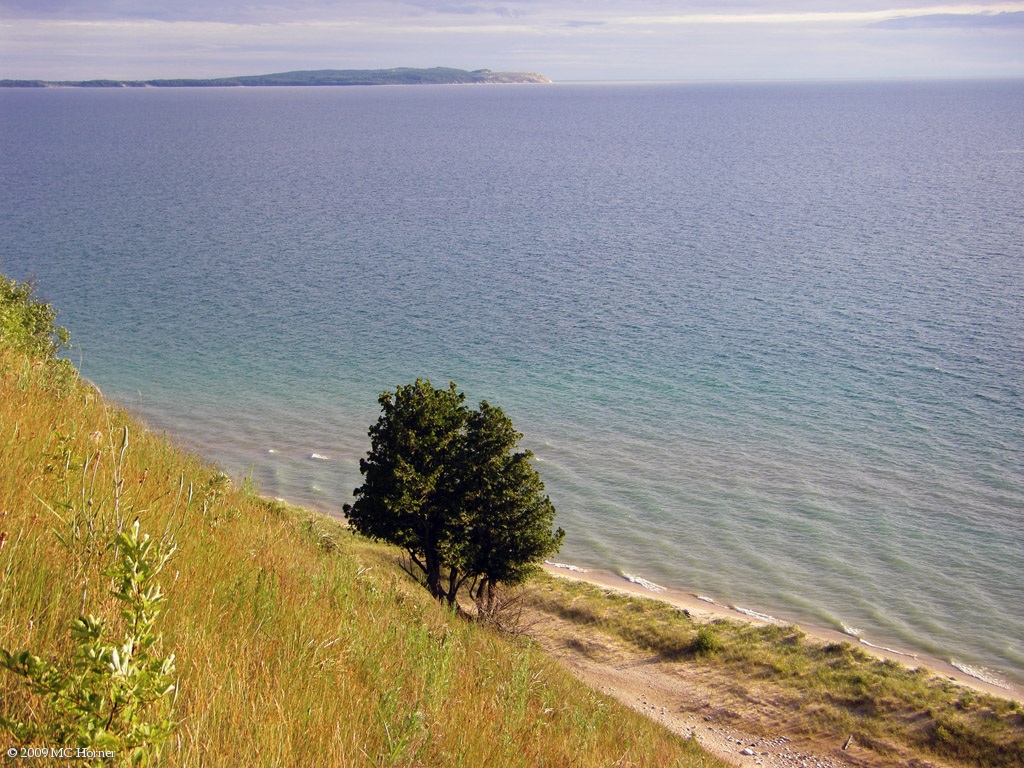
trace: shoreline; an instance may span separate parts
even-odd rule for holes
[[[781,619],[753,609],[723,604],[711,597],[690,590],[660,585],[638,576],[622,574],[611,570],[565,562],[544,561],[541,567],[545,573],[554,577],[585,582],[603,588],[650,599],[659,600],[687,610],[696,618],[707,620],[722,618],[740,622],[794,626],[813,639],[822,643],[846,642],[879,659],[894,661],[911,668],[923,667],[938,677],[946,678],[971,689],[1008,700],[1024,701],[1024,685],[1002,678],[997,670],[980,669],[923,651],[905,650],[872,643],[858,634],[846,633],[830,627]],[[346,522],[341,511],[324,511],[300,504],[294,505]],[[284,498],[274,497],[277,501],[292,504]]]
[[[998,677],[998,673],[987,670],[979,670],[965,664],[958,665],[929,653],[892,648],[872,643],[857,635],[849,634],[831,628],[788,621],[751,609],[723,604],[708,596],[688,590],[662,586],[637,576],[626,575],[597,568],[583,567],[570,563],[545,561],[542,567],[545,572],[553,577],[585,582],[603,588],[660,601],[685,609],[698,620],[726,619],[754,624],[770,624],[796,626],[810,637],[822,643],[846,642],[879,659],[894,661],[911,668],[923,667],[940,678],[947,678],[966,687],[1001,698],[1021,701],[1024,697],[1024,686]]]

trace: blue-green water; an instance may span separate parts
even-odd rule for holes
[[[332,511],[351,497],[380,391],[424,376],[502,406],[526,435],[568,535],[560,560],[613,569],[797,621],[862,630],[869,641],[938,655],[1024,681],[1024,82],[758,85],[562,85],[547,87],[0,91],[0,270],[18,278],[34,275],[77,342],[71,357],[100,388],[240,476],[251,472],[265,492]]]

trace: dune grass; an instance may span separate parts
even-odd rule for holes
[[[580,625],[580,635],[597,628],[633,647],[684,667],[709,667],[726,672],[738,685],[786,704],[780,708],[795,714],[786,726],[810,734],[852,735],[859,744],[883,756],[901,749],[954,764],[994,768],[1018,768],[1024,764],[1024,709],[1019,702],[980,693],[922,669],[879,659],[848,643],[818,643],[793,626],[759,625],[722,619],[701,623],[682,610],[663,601],[620,593],[590,584],[545,576],[535,580],[525,595],[530,607]]]
[[[172,536],[179,547],[160,576],[168,597],[158,625],[161,653],[175,653],[177,676],[172,713],[176,725],[158,763],[170,766],[525,766],[720,766],[697,747],[576,681],[532,645],[446,611],[395,565],[396,551],[359,539],[333,519],[260,498],[163,436],[152,434],[125,412],[109,404],[48,351],[21,347],[0,337],[0,649],[25,650],[66,665],[73,650],[68,625],[83,612],[105,617],[116,629],[121,622],[110,578],[113,537],[138,520],[141,530],[157,538]],[[0,671],[0,719],[29,721],[49,717],[44,700],[13,673]],[[0,731],[0,747],[19,746],[12,734]]]

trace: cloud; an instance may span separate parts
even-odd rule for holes
[[[1024,0],[941,5],[934,0],[846,0],[814,5],[805,0],[0,0],[0,77],[57,79],[211,77],[305,69],[443,65],[477,69],[540,71],[557,80],[648,79],[737,79],[858,77],[1024,76]],[[976,34],[979,29],[999,29],[1001,34]]]
[[[121,21],[216,22],[234,24],[253,24],[311,20],[343,20],[349,18],[389,18],[395,15],[397,9],[408,4],[370,0],[351,0],[341,3],[330,0],[282,0],[278,2],[262,2],[252,0],[0,0],[0,18],[13,19],[56,19],[74,21]]]
[[[409,2],[408,5],[430,13],[446,15],[494,16],[502,18],[513,18],[525,15],[524,11],[517,9],[511,9],[506,6],[500,6],[477,4],[437,4],[426,2]]]
[[[1009,12],[1004,11],[996,13],[950,14],[934,14],[887,19],[873,24],[876,28],[901,30],[914,29],[1024,29],[1024,12],[1019,11]]]
[[[500,0],[496,3],[485,0],[51,0],[0,0],[0,19],[125,20],[184,21],[261,24],[270,23],[352,21],[455,16],[503,19],[533,17],[557,26],[582,27],[601,23],[697,25],[736,24],[774,24],[849,22],[899,24],[910,18],[987,15],[1024,11],[1024,2],[988,2],[969,4],[938,4],[933,0],[846,0],[839,6],[830,2],[828,11],[799,0],[635,0]]]
[[[639,26],[671,25],[678,26],[756,25],[775,26],[837,24],[856,24],[878,26],[890,23],[942,17],[953,17],[961,19],[991,19],[1001,16],[1014,16],[1024,8],[1024,3],[1017,2],[982,5],[941,6],[925,5],[915,8],[901,7],[897,8],[881,7],[859,8],[852,2],[846,8],[829,10],[784,9],[776,7],[755,8],[744,6],[732,9],[719,7],[709,12],[679,12],[661,15],[639,13],[618,18],[618,23]]]
[[[427,15],[482,16],[512,18],[528,13],[522,0],[502,4],[453,0],[347,0],[341,3],[334,0],[281,0],[277,2],[261,2],[254,0],[97,0],[86,2],[71,0],[0,0],[0,19],[58,19],[80,21],[149,20],[172,22],[184,21],[263,24],[303,21],[333,21],[404,18]]]

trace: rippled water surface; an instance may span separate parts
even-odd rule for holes
[[[1024,681],[1024,133],[1024,82],[758,85],[603,85],[294,89],[0,90],[0,270],[15,277],[35,276],[77,342],[72,356],[87,378],[238,475],[252,474],[265,492],[333,511],[350,498],[380,391],[420,377],[457,382],[471,397],[502,405],[525,435],[569,535],[560,559],[634,574],[790,619],[861,630],[869,640],[932,653]]]

